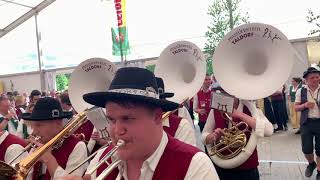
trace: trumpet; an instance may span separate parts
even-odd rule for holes
[[[87,174],[93,174],[102,164],[106,163],[108,166],[97,178],[96,176],[96,180],[102,180],[112,172],[121,162],[120,158],[110,164],[107,160],[113,156],[117,151],[119,148],[125,145],[125,141],[120,139],[119,139],[115,147],[114,147],[100,160],[96,166],[89,171],[88,172]]]

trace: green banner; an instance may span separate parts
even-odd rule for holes
[[[122,55],[128,55],[130,52],[130,48],[128,38],[128,34],[126,26],[121,26],[123,27],[115,28],[111,28],[112,36],[112,43],[113,41],[112,50],[112,54],[116,56],[121,56],[121,52],[122,50]]]

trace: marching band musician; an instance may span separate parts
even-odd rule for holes
[[[194,96],[193,103],[193,108],[194,112],[198,113],[199,119],[198,126],[199,124],[200,130],[202,132],[207,119],[208,115],[210,111],[211,97],[212,92],[210,88],[211,84],[211,76],[207,74],[206,73],[205,79],[203,83],[202,87],[198,93]]]
[[[179,140],[186,143],[191,145],[197,147],[195,132],[192,126],[188,120],[180,115],[178,111],[178,114],[173,113],[168,117],[163,120],[163,128],[165,132]],[[160,99],[164,99],[167,98],[172,97],[175,95],[173,93],[169,93],[165,92],[164,85],[164,83],[162,79],[158,77],[156,77],[157,84],[159,91]]]
[[[76,137],[72,136],[68,136],[60,141],[61,142],[55,144],[53,148],[40,157],[39,162],[34,165],[32,179],[37,180],[43,178],[47,180],[56,178],[67,174],[68,171],[76,166],[87,157],[87,150],[86,146],[84,142],[80,141]],[[32,142],[39,146],[48,142],[58,134],[64,127],[62,119],[72,116],[71,112],[68,114],[63,112],[59,101],[53,98],[49,97],[45,97],[38,100],[36,104],[32,113],[26,113],[22,114],[21,118],[28,122],[33,130],[33,134],[41,138],[40,143],[36,141]],[[85,165],[76,170],[73,174],[78,175],[83,175],[85,169]]]
[[[101,107],[105,107],[107,118],[110,124],[108,128],[114,146],[120,138],[125,141],[125,145],[119,148],[116,154],[111,160],[119,159],[123,162],[108,176],[104,179],[122,179],[129,180],[138,179],[142,180],[185,179],[199,180],[206,179],[210,180],[219,179],[211,162],[207,155],[196,148],[173,138],[165,133],[163,129],[162,118],[163,112],[169,111],[177,109],[179,105],[164,99],[159,99],[158,89],[155,78],[153,73],[145,69],[133,67],[127,67],[118,70],[109,88],[106,92],[101,92],[89,93],[84,95],[84,100],[89,103]],[[111,149],[109,147],[99,151],[95,157],[90,163],[88,170],[95,166],[100,159]],[[94,180],[108,165],[104,164],[90,177]],[[83,178],[68,176],[61,179],[81,179]],[[83,179],[90,179],[87,174]]]
[[[9,119],[5,118],[2,119],[4,120],[0,120],[0,161],[5,161],[3,162],[9,163],[19,154],[23,152],[25,145],[26,147],[26,142],[22,139],[12,134],[11,134],[6,130],[4,130],[4,127],[6,127]],[[22,155],[12,162],[12,163],[16,163],[17,162],[22,158],[27,156],[29,154],[26,152],[22,154]],[[1,180],[1,176],[0,174],[0,178]]]
[[[255,134],[260,137],[269,136],[273,135],[273,126],[263,114],[259,109],[260,119],[256,119],[252,117],[250,112],[242,100],[236,99],[235,98],[234,109],[231,115],[232,119],[235,123],[242,121],[248,124],[249,128],[255,130]],[[215,164],[220,179],[225,180],[243,179],[250,180],[259,180],[258,163],[258,156],[257,151],[255,146],[254,151],[246,161],[238,167],[230,169],[219,167]],[[221,112],[215,109],[211,109],[209,115],[202,133],[202,137],[203,143],[210,147],[216,142],[218,143],[219,138],[224,134],[224,128],[228,128],[229,122],[223,116]],[[222,93],[228,95],[221,87],[218,87],[213,90]],[[246,133],[247,139],[249,139],[251,135],[250,133]]]

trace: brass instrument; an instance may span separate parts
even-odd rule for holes
[[[10,161],[8,164],[11,164],[17,159],[24,153],[31,150],[32,148],[36,148],[36,144],[32,143],[29,143],[23,150],[22,152],[17,155],[11,160]],[[30,135],[30,137],[35,139],[35,141],[39,141],[41,138],[42,137]],[[13,167],[15,166],[14,164]]]
[[[7,175],[9,177],[15,177],[15,179],[20,180],[25,180],[28,174],[28,173],[33,166],[39,159],[40,157],[57,143],[59,142],[66,137],[67,137],[72,134],[73,131],[81,125],[83,124],[83,123],[86,119],[86,114],[87,110],[83,112],[78,114],[73,118],[70,121],[64,129],[48,142],[25,158],[23,159],[17,164],[13,167],[5,163],[2,163],[0,168],[1,170],[1,174],[3,173]]]
[[[222,159],[229,159],[233,158],[239,154],[246,145],[247,143],[247,138],[245,132],[249,132],[249,126],[244,122],[235,123],[227,113],[222,114],[225,115],[227,119],[231,122],[232,126],[231,128],[226,128],[223,130],[223,134],[217,144],[215,140],[214,143],[212,147],[208,150],[209,152],[209,156],[213,156],[215,155]]]
[[[67,174],[71,174],[72,173],[79,168],[88,161],[92,159],[98,152],[100,150],[109,146],[110,144],[111,146],[111,139],[109,142],[101,147],[96,151],[93,153],[88,157],[80,163],[74,168],[67,173]]]
[[[14,175],[13,172],[16,165],[16,163],[12,163],[16,160],[23,154],[28,151],[32,149],[30,148],[34,148],[37,146],[33,143],[29,143],[23,150],[7,163],[2,161],[0,161],[0,174],[5,177],[10,177]],[[37,141],[41,138],[39,137],[35,137],[31,135],[30,134],[31,138],[33,138]]]
[[[87,174],[93,174],[102,164],[106,163],[108,166],[97,178],[96,176],[96,180],[102,180],[112,172],[121,162],[120,158],[110,164],[107,160],[113,156],[117,151],[119,148],[125,145],[125,141],[119,139],[115,147],[112,148],[98,163],[93,169],[89,170]]]

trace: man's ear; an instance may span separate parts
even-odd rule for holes
[[[161,108],[157,108],[154,110],[155,118],[155,122],[158,124],[162,123],[162,118],[163,112]]]

